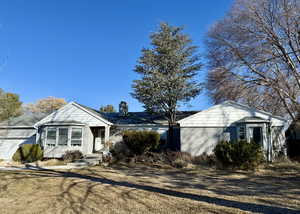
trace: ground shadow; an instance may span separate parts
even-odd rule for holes
[[[74,178],[91,182],[91,183],[87,188],[86,194],[82,200],[81,207],[87,199],[89,193],[89,189],[93,188],[93,186],[100,184],[107,184],[111,186],[124,187],[129,188],[129,191],[134,190],[141,190],[165,195],[185,199],[189,199],[194,201],[203,202],[220,206],[239,209],[243,211],[256,212],[267,214],[281,214],[283,213],[288,214],[299,213],[299,211],[293,209],[276,206],[267,205],[252,203],[237,201],[214,197],[204,195],[200,195],[191,193],[187,193],[155,186],[138,184],[125,181],[114,181],[116,180],[101,177],[94,173],[90,175],[81,174],[76,172],[68,171],[69,172],[54,170],[47,170],[33,166],[32,170],[26,171],[26,174],[35,177],[61,177],[65,179],[69,179]],[[78,185],[75,183],[70,183],[68,187],[64,189],[62,195],[67,194],[73,186]],[[22,171],[15,171],[14,174],[19,175],[25,172]],[[80,213],[83,208],[78,211],[78,209],[76,213]]]

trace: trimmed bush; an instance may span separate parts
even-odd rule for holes
[[[150,151],[156,151],[159,145],[160,137],[159,133],[158,133],[154,131],[142,131],[128,130],[123,132],[123,141],[129,149],[134,155],[141,155],[144,153]]]
[[[39,144],[25,144],[18,148],[18,150],[14,153],[13,158],[13,160],[17,162],[24,162],[29,163],[40,160],[43,158],[43,152]]]
[[[68,162],[72,162],[76,160],[82,159],[83,157],[83,156],[82,152],[78,150],[73,150],[75,151],[66,151],[64,155],[62,157],[63,160]]]
[[[263,153],[260,145],[254,142],[249,143],[245,141],[240,141],[236,143],[222,141],[224,142],[221,142],[215,147],[214,152],[216,156],[216,157],[221,163],[224,167],[230,167],[244,169],[249,169],[254,168],[260,164],[263,160]]]

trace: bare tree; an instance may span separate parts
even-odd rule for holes
[[[243,103],[254,108],[273,113],[275,115],[285,116],[286,112],[285,108],[280,99],[272,89],[273,88],[265,88],[261,86],[255,85],[245,84],[238,78],[229,71],[221,68],[217,68],[209,71],[207,78],[205,87],[208,95],[211,99],[214,104],[218,104],[227,100],[232,100],[238,102]]]
[[[99,109],[99,111],[102,112],[111,113],[112,112],[116,112],[116,110],[115,110],[113,105],[109,104],[104,106],[103,104]]]
[[[67,102],[62,98],[51,97],[47,97],[37,101],[36,103],[32,104],[26,104],[23,108],[28,111],[31,112],[36,113],[38,112],[45,113],[49,114],[57,110],[63,106],[67,104]]]
[[[219,72],[225,72],[228,77],[232,78],[235,82],[230,86],[234,87],[232,97],[236,92],[237,96],[245,99],[248,96],[258,104],[268,103],[267,105],[273,105],[279,102],[278,108],[282,107],[283,111],[289,114],[292,119],[295,119],[295,115],[298,110],[299,103],[300,81],[300,75],[299,71],[300,59],[299,49],[300,45],[300,1],[296,0],[236,0],[233,6],[227,15],[221,20],[216,23],[208,32],[207,47],[208,52],[207,56],[210,70],[209,75]]]

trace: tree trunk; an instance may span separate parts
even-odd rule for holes
[[[177,125],[173,123],[174,124],[169,123],[168,134],[167,138],[168,144],[168,148],[172,150],[173,151],[180,151],[180,147],[179,143],[180,143],[178,139],[177,140],[177,135],[175,131],[178,129],[176,129]]]
[[[167,138],[168,136],[167,142],[168,140],[168,146],[171,150],[175,150],[174,144],[173,143],[174,129],[173,125],[170,123],[169,124],[168,130],[168,134]]]

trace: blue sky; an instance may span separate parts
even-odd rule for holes
[[[0,10],[0,88],[19,94],[24,103],[34,102],[41,98],[49,96],[61,97],[69,101],[75,101],[98,109],[100,105],[113,104],[116,108],[121,100],[127,101],[129,105],[129,111],[143,111],[142,105],[130,96],[132,80],[139,77],[132,71],[143,48],[150,44],[149,35],[156,30],[160,22],[165,21],[173,25],[185,26],[185,30],[199,47],[199,52],[204,54],[203,39],[210,25],[223,16],[232,4],[232,0],[188,0],[184,1],[164,0],[112,0],[108,1],[92,0],[2,0]],[[209,100],[205,95],[201,95],[191,102],[191,106],[181,108],[187,110],[200,110],[210,106]],[[199,79],[203,78],[205,70],[200,73]]]

